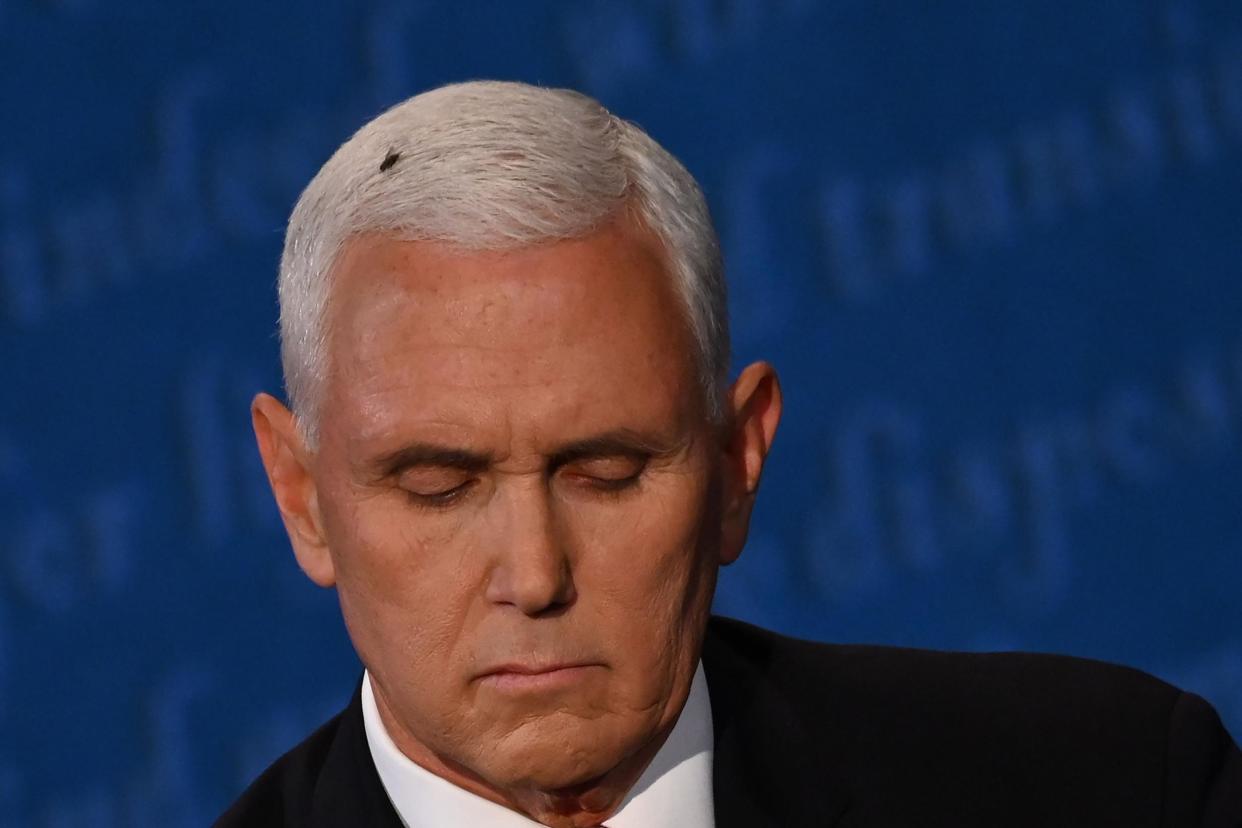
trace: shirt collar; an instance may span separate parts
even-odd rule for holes
[[[687,702],[667,739],[625,798],[616,814],[604,823],[611,828],[714,828],[712,785],[713,736],[710,701],[701,663],[696,669]],[[361,687],[363,719],[368,746],[383,787],[406,828],[436,828],[465,825],[481,828],[528,828],[541,825],[520,814],[463,789],[417,765],[398,750],[381,721],[368,672]]]

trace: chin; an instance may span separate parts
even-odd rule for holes
[[[594,721],[577,720],[570,726],[552,722],[527,724],[505,741],[504,746],[480,757],[480,768],[492,782],[506,788],[525,788],[548,792],[581,785],[607,774],[640,748],[644,740],[640,734],[625,735]]]

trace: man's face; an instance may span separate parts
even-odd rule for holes
[[[681,306],[655,241],[624,221],[583,238],[506,252],[470,252],[437,243],[361,237],[346,247],[336,271],[330,315],[330,364],[312,473],[332,575],[352,640],[375,681],[378,701],[398,744],[504,788],[558,789],[603,775],[670,727],[683,705],[695,667],[721,557],[720,445],[706,417]]]

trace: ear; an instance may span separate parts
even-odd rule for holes
[[[311,471],[312,452],[307,449],[293,413],[274,397],[262,392],[254,398],[251,407],[252,423],[265,470],[299,565],[311,580],[323,588],[335,584],[335,572],[323,530],[323,523],[318,504],[317,486]]]
[[[764,463],[772,444],[782,411],[782,396],[778,378],[773,367],[767,362],[757,362],[745,367],[728,393],[728,421],[724,435],[724,500],[721,563],[728,566],[740,556],[748,533],[749,523]]]

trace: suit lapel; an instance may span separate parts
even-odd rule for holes
[[[715,738],[713,765],[713,785],[717,828],[757,828],[761,826],[830,826],[837,825],[848,806],[848,797],[828,776],[827,746],[812,736],[814,729],[764,673],[774,654],[768,646],[740,646],[720,635],[716,622],[709,625],[703,652],[703,662],[709,690]]]
[[[402,828],[402,824],[384,789],[374,765],[366,738],[363,722],[360,685],[341,717],[339,728],[330,746],[312,796],[310,828],[356,828],[361,825],[370,828]]]

